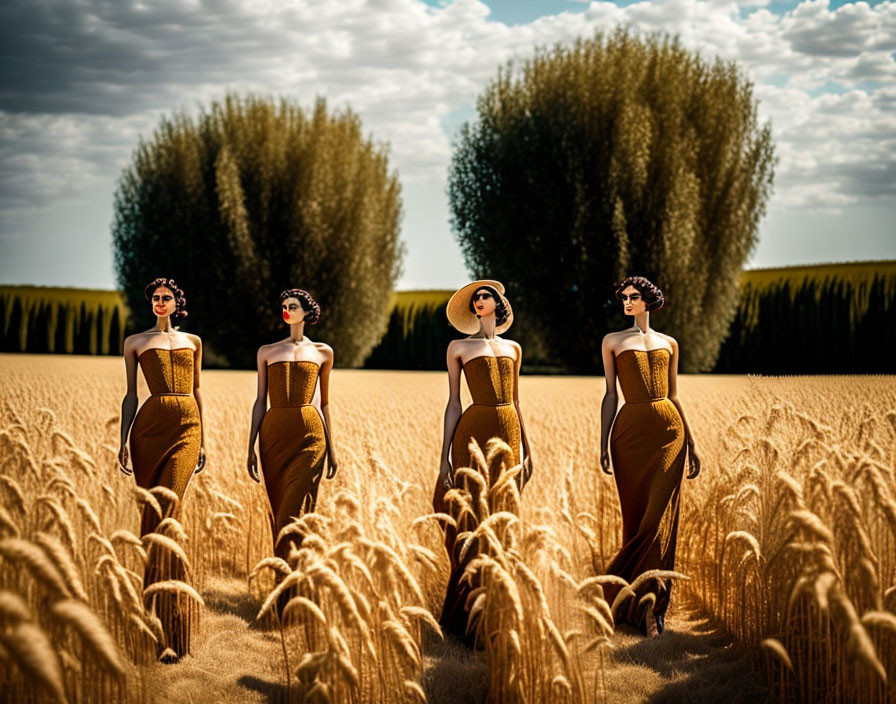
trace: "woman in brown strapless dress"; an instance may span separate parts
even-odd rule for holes
[[[607,451],[608,438],[623,520],[623,546],[604,572],[622,577],[630,583],[647,570],[673,570],[680,503],[680,486],[687,456],[689,464],[688,478],[696,477],[700,469],[700,461],[677,395],[678,344],[674,339],[649,328],[649,313],[663,306],[662,292],[644,277],[630,277],[622,281],[615,294],[623,302],[625,314],[635,317],[635,327],[605,336],[602,349],[607,389],[602,403],[601,464],[605,472],[610,473],[610,455]],[[652,637],[662,632],[671,591],[671,581],[647,580],[616,614],[616,622],[627,621]],[[605,589],[605,595],[611,604],[621,589],[613,584]],[[616,377],[626,402],[617,414]]]
[[[124,344],[127,378],[127,393],[122,404],[121,447],[119,453],[119,466],[127,474],[134,474],[137,485],[142,488],[166,487],[177,495],[178,502],[159,501],[164,512],[161,518],[149,504],[144,505],[140,530],[141,536],[154,532],[164,516],[178,517],[182,499],[192,475],[204,469],[205,459],[199,379],[201,367],[201,339],[197,336],[181,332],[171,324],[172,318],[186,317],[186,300],[181,290],[172,279],[158,278],[146,287],[145,295],[152,305],[158,321],[153,329],[127,337]],[[178,657],[190,652],[190,609],[194,608],[176,595],[160,594],[155,597],[155,607],[163,623],[169,646]],[[150,549],[144,576],[144,590],[155,582],[173,579],[187,581],[186,569],[177,561],[163,560],[158,549]],[[137,413],[136,366],[142,369],[150,394]],[[129,453],[134,469],[128,467]],[[130,432],[130,454],[127,441]],[[159,644],[160,651],[166,644]]]
[[[518,343],[497,337],[509,327],[513,319],[512,310],[504,295],[504,286],[498,281],[484,280],[471,283],[455,293],[447,307],[448,318],[455,328],[471,335],[464,339],[451,341],[447,352],[450,394],[445,413],[441,467],[433,498],[435,512],[451,514],[457,522],[457,527],[445,526],[445,544],[450,564],[450,577],[440,619],[441,627],[471,647],[475,644],[475,634],[468,626],[467,596],[478,586],[476,579],[460,583],[466,567],[476,555],[470,550],[460,559],[462,545],[457,540],[457,534],[475,528],[474,519],[467,514],[459,515],[456,507],[445,502],[445,494],[452,485],[454,471],[463,467],[480,469],[473,460],[469,447],[473,439],[484,452],[489,439],[502,439],[511,449],[511,463],[506,469],[521,464],[521,445],[525,453],[523,470],[517,479],[520,491],[531,475],[530,453],[519,407],[518,381],[522,352]],[[473,403],[461,415],[460,392],[461,371],[466,379]],[[497,476],[486,477],[489,487],[499,480]]]
[[[260,481],[254,444],[258,436],[262,470],[270,507],[270,522],[275,555],[284,559],[288,557],[291,545],[299,543],[301,538],[294,535],[278,540],[281,532],[292,520],[315,508],[318,487],[327,463],[327,478],[333,478],[337,467],[331,444],[328,400],[329,376],[333,363],[333,351],[328,345],[313,342],[304,336],[304,324],[316,324],[321,308],[308,293],[300,289],[290,289],[280,294],[283,320],[290,325],[290,337],[280,342],[261,347],[258,352],[258,378],[257,397],[253,409],[247,465],[250,476],[256,481]],[[320,392],[320,413],[313,402],[318,381]],[[266,409],[266,395],[270,396],[270,409]]]

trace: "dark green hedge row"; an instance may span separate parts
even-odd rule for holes
[[[785,278],[769,283],[764,272],[745,277],[737,313],[713,371],[718,373],[809,374],[874,373],[896,373],[896,275],[883,266],[885,273],[866,278],[828,273],[806,276],[800,284]],[[449,341],[459,336],[449,325],[445,316],[445,305],[409,305],[400,303],[393,309],[387,331],[364,365],[369,368],[398,369],[445,369],[445,349]]]
[[[743,287],[738,312],[721,349],[714,371],[726,373],[799,374],[896,373],[896,283],[892,274],[883,274],[861,282],[829,278],[822,280],[805,279],[801,284],[784,283],[759,290],[749,284]]]
[[[0,290],[0,352],[11,352],[85,354],[121,354],[126,314],[122,305],[117,302],[118,294],[112,291],[109,302],[101,300],[105,292],[95,296],[91,291],[90,300],[78,301],[75,295],[66,300],[58,300],[56,295],[45,296],[28,290],[18,290],[11,287]]]
[[[745,277],[738,310],[713,371],[723,373],[801,374],[806,373],[896,373],[896,271],[881,265],[881,273],[869,276],[827,274],[769,281],[766,274]],[[97,354],[121,354],[128,312],[117,292],[0,286],[0,352]],[[445,350],[450,340],[460,337],[445,318],[445,305],[451,292],[445,292],[445,302],[430,294],[421,302],[415,302],[413,294],[402,296],[391,312],[387,330],[365,362],[366,368],[426,370],[445,370]]]
[[[463,336],[449,325],[446,315],[446,302],[439,304],[415,304],[407,305],[397,304],[393,307],[386,332],[365,362],[365,368],[386,369],[433,370],[446,369],[446,347],[451,340]]]

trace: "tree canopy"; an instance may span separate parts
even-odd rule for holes
[[[242,367],[254,365],[256,347],[287,335],[280,315],[278,293],[287,288],[306,288],[323,308],[320,323],[305,334],[333,345],[338,365],[359,366],[387,326],[391,291],[400,272],[402,248],[398,238],[401,214],[400,183],[388,163],[388,149],[363,136],[359,118],[350,109],[330,114],[322,98],[308,112],[291,101],[230,95],[191,118],[183,113],[164,118],[150,140],[140,142],[120,180],[115,198],[112,232],[118,283],[139,326],[151,324],[152,314],[143,298],[143,286],[158,276],[173,277],[186,291],[189,315],[184,328],[201,335],[219,362]]]
[[[613,296],[614,285],[627,275],[645,275],[664,290],[667,304],[650,323],[681,340],[683,371],[711,370],[738,304],[737,278],[754,244],[773,178],[774,155],[770,127],[759,125],[751,84],[734,63],[705,60],[667,36],[639,37],[620,31],[537,52],[533,58],[502,68],[477,101],[477,119],[461,128],[448,177],[453,227],[473,276],[503,280],[517,317],[514,333],[551,362],[588,370],[599,368],[602,334],[625,325]]]

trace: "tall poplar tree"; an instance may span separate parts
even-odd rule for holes
[[[450,168],[449,193],[455,231],[472,275],[504,281],[519,324],[515,334],[535,345],[549,361],[582,369],[600,369],[601,336],[621,322],[616,302],[610,303],[615,283],[627,275],[645,275],[664,290],[668,306],[653,319],[657,327],[681,339],[683,371],[711,370],[738,304],[737,278],[757,240],[757,231],[773,179],[774,156],[770,127],[759,125],[752,86],[734,63],[706,60],[667,37],[638,37],[623,31],[537,52],[533,58],[503,68],[477,101],[478,119],[462,127]]]
[[[140,143],[118,184],[112,233],[118,282],[138,325],[147,326],[153,320],[142,293],[146,283],[159,276],[173,277],[185,290],[190,314],[183,327],[201,335],[220,362],[238,366],[253,366],[257,346],[285,336],[277,295],[286,288],[306,288],[323,307],[320,324],[305,333],[335,347],[337,365],[359,366],[381,336],[387,324],[391,291],[400,272],[402,248],[398,238],[401,213],[400,183],[388,164],[388,149],[363,135],[360,120],[351,110],[330,114],[322,98],[308,111],[290,101],[230,95],[191,118],[182,113],[163,119],[151,139]]]

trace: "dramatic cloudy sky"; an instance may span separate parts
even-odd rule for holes
[[[896,257],[896,2],[669,0],[649,2],[576,2],[566,0],[153,0],[3,0],[0,13],[0,282],[106,287],[114,286],[109,232],[115,183],[139,136],[150,135],[160,116],[181,108],[191,111],[230,90],[289,95],[307,105],[322,94],[334,108],[350,103],[374,138],[388,142],[404,187],[406,260],[399,288],[450,287],[463,282],[467,275],[449,227],[445,185],[452,138],[460,124],[473,117],[473,100],[505,60],[530,55],[534,46],[566,41],[623,24],[638,30],[673,32],[702,54],[740,61],[756,85],[762,117],[771,121],[779,154],[775,191],[750,266]]]

